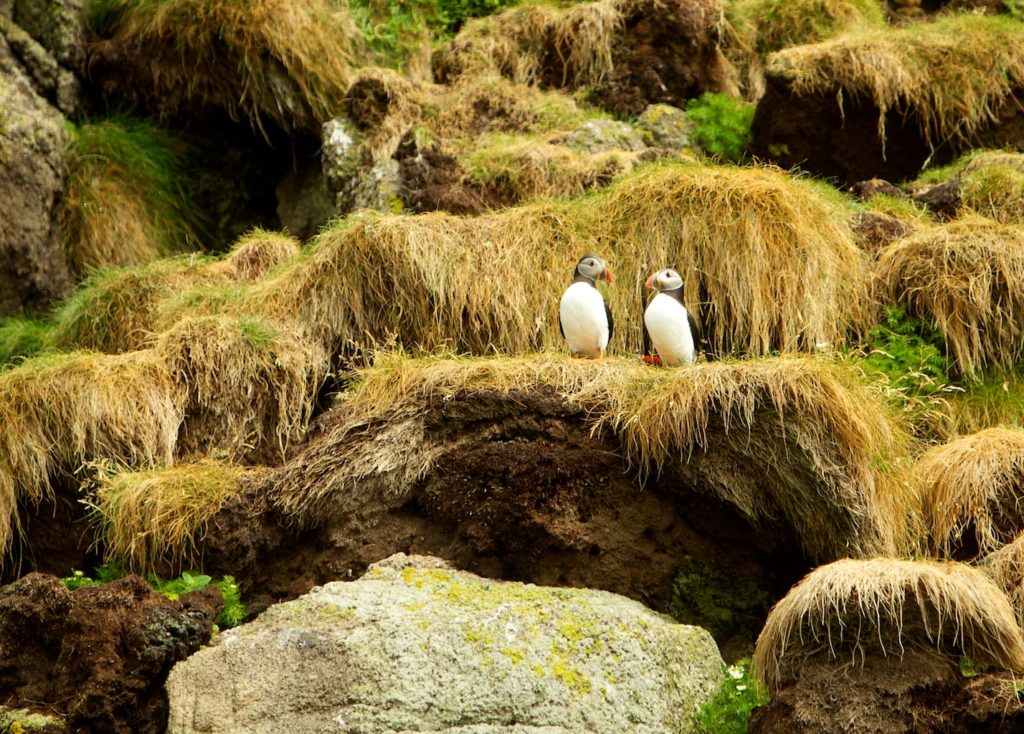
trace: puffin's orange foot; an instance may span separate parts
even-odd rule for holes
[[[644,363],[653,366],[663,366],[660,356],[656,355],[644,355],[642,359]]]

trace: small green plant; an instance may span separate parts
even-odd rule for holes
[[[445,20],[437,0],[353,0],[349,8],[368,46],[380,56],[381,64],[404,70],[409,61],[432,37],[431,29],[444,26]]]
[[[687,102],[686,111],[695,124],[693,139],[709,154],[737,163],[743,160],[751,140],[751,129],[754,113],[754,106],[724,94],[712,93],[703,93],[698,97]]]
[[[440,0],[440,8],[443,21],[443,31],[448,34],[453,35],[457,33],[467,19],[475,17],[483,17],[494,13],[502,9],[516,4],[518,0]]]
[[[218,629],[227,629],[241,624],[247,616],[247,611],[241,599],[240,590],[236,581],[232,576],[228,575],[216,581],[210,576],[193,571],[185,571],[177,579],[166,580],[156,575],[147,576],[147,580],[155,592],[162,594],[172,601],[176,601],[183,595],[204,589],[212,584],[220,588],[224,601],[224,606],[216,621]],[[123,577],[127,574],[116,562],[110,561],[95,569],[95,578],[90,577],[80,570],[74,570],[71,576],[62,578],[61,582],[71,591],[83,588],[95,587]]]
[[[943,337],[932,324],[908,315],[903,305],[885,307],[882,322],[868,332],[868,354],[864,364],[869,370],[886,375],[895,387],[931,391],[948,380],[949,365]]]
[[[726,668],[725,678],[713,699],[700,708],[696,716],[698,730],[704,734],[745,734],[747,730],[747,723],[754,708],[764,702],[759,692],[758,686],[750,672],[750,659],[744,659]]]
[[[668,611],[675,618],[684,623],[697,625],[708,629],[717,640],[722,641],[737,634],[746,635],[752,642],[763,625],[771,603],[768,593],[752,581],[731,577],[712,568],[691,557],[685,556],[673,580],[672,593]]]

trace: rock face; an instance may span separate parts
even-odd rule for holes
[[[67,139],[61,113],[37,91],[39,83],[19,62],[12,44],[7,39],[12,33],[0,34],[0,201],[4,201],[4,215],[0,220],[0,317],[29,308],[41,306],[67,292],[71,285],[72,278],[54,222],[54,214],[63,186],[63,157]],[[28,41],[36,43],[0,14],[0,25],[6,30],[16,29]]]
[[[596,153],[614,150],[640,151],[647,147],[641,135],[629,124],[621,121],[596,119],[585,122],[565,137],[561,142],[569,148],[581,153]]]
[[[647,107],[637,120],[636,126],[641,132],[648,146],[678,151],[690,151],[692,146],[690,135],[695,125],[683,110],[666,104],[655,104]]]
[[[166,719],[167,702],[160,685],[172,665],[195,651],[209,640],[212,624],[222,605],[219,590],[197,592],[176,603],[154,593],[142,578],[129,577],[98,587],[69,591],[54,577],[33,572],[0,590],[0,689],[10,710],[23,707],[42,708],[44,714],[62,713],[70,731],[139,732],[160,732]],[[13,712],[7,716],[24,724],[30,713]]]
[[[330,583],[297,600],[273,607],[252,623],[220,635],[214,645],[175,667],[166,683],[171,703],[170,732],[268,732],[275,731],[527,733],[564,734],[579,732],[693,732],[692,711],[715,692],[722,676],[722,662],[711,636],[703,629],[675,624],[639,604],[604,592],[545,588],[484,580],[431,558],[397,555],[371,567],[360,581]]]

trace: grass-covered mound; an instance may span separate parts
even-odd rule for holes
[[[368,215],[350,219],[322,232],[307,254],[253,287],[244,300],[252,310],[267,309],[364,346],[396,336],[407,347],[451,346],[461,351],[517,353],[562,344],[557,325],[557,304],[580,255],[591,250],[604,256],[618,281],[605,291],[618,326],[610,348],[618,354],[642,349],[643,280],[658,267],[676,266],[684,277],[688,304],[701,318],[710,343],[720,351],[763,355],[772,350],[795,351],[842,343],[849,327],[863,323],[865,311],[865,258],[852,241],[847,205],[818,185],[771,168],[679,165],[650,166],[623,178],[604,191],[574,200],[546,201],[471,218],[439,214],[412,216]]]
[[[796,96],[821,95],[835,96],[840,106],[844,98],[870,100],[879,111],[879,137],[885,141],[885,118],[889,110],[915,118],[925,143],[936,145],[944,141],[965,142],[994,122],[996,112],[1024,87],[1024,45],[1020,44],[1024,23],[1006,16],[981,16],[973,14],[948,15],[931,22],[848,34],[820,43],[785,49],[770,57],[766,73],[785,80],[790,92]]]
[[[727,13],[741,41],[761,56],[790,47],[822,41],[848,32],[881,29],[887,26],[885,4],[877,0],[736,0],[728,4]]]
[[[1005,545],[986,556],[981,560],[979,567],[988,574],[1003,590],[1008,597],[1017,615],[1018,622],[1024,624],[1024,534],[1021,534]]]
[[[868,560],[842,560],[814,570],[774,607],[759,638],[752,668],[771,692],[797,675],[803,662],[810,656],[824,655],[838,667],[863,664],[865,657],[904,656],[917,649],[932,650],[956,658],[964,653],[976,662],[1018,671],[1024,664],[1024,634],[1005,595],[983,572],[962,564],[877,558]]]
[[[214,516],[228,501],[242,492],[245,486],[263,473],[262,469],[242,467],[209,459],[163,468],[133,471],[115,471],[108,467],[100,471],[94,481],[90,502],[94,509],[93,521],[98,525],[98,540],[102,541],[108,559],[114,559],[125,569],[147,574],[160,564],[169,564],[176,568],[191,568],[198,560],[195,554]]]
[[[100,269],[89,276],[54,315],[52,326],[46,327],[40,346],[55,349],[87,349],[111,353],[131,351],[144,347],[156,332],[163,330],[174,317],[164,314],[178,296],[197,288],[220,286],[237,289],[265,275],[277,266],[296,255],[299,249],[297,241],[288,236],[262,230],[255,230],[240,238],[227,256],[221,259],[196,255],[164,259],[134,267]]]
[[[67,170],[65,188],[58,217],[69,261],[77,272],[84,273],[90,268],[144,263],[182,251],[195,244],[195,230],[198,220],[194,207],[182,189],[180,179],[184,162],[184,147],[159,127],[146,121],[127,118],[112,118],[81,125],[74,129],[66,161]]]
[[[316,132],[319,123],[339,112],[362,36],[344,5],[328,0],[309,0],[299,3],[280,0],[95,0],[89,7],[90,24],[103,39],[97,50],[101,60],[114,64],[120,73],[129,77],[117,90],[129,97],[153,102],[160,111],[173,114],[190,104],[223,108],[234,117],[245,116],[257,125],[268,118],[287,130],[298,128]]]
[[[358,371],[352,388],[333,411],[341,417],[274,479],[274,501],[285,512],[311,524],[355,493],[381,492],[390,497],[406,496],[458,439],[426,427],[426,421],[453,400],[473,402],[494,394],[514,395],[522,403],[532,395],[580,408],[595,434],[614,437],[625,463],[643,477],[671,471],[680,477],[679,492],[700,488],[732,506],[753,525],[780,521],[790,527],[810,557],[829,559],[849,554],[899,552],[911,544],[916,509],[903,484],[884,469],[902,448],[902,435],[893,425],[884,400],[848,370],[820,358],[772,358],[703,364],[681,369],[652,369],[635,360],[580,361],[563,355],[545,354],[514,358],[426,358],[382,357],[374,367]]]
[[[9,549],[18,523],[17,507],[34,505],[51,492],[51,482],[70,479],[88,461],[108,460],[136,466],[150,466],[170,463],[182,417],[182,393],[166,365],[150,351],[119,355],[79,353],[38,357],[0,375],[0,551]]]
[[[930,449],[916,463],[912,472],[922,503],[923,516],[933,552],[946,556],[953,556],[963,549],[970,555],[990,553],[1011,540],[1024,528],[1024,515],[1019,506],[1024,490],[1024,431],[1000,428],[990,428]]]
[[[1013,369],[1024,349],[1024,329],[1021,325],[1024,314],[1024,229],[975,216],[966,216],[948,224],[923,228],[882,251],[875,267],[880,300],[889,303],[905,304],[910,315],[935,323],[945,338],[947,350],[955,368],[964,375],[972,376],[987,368]]]
[[[914,189],[921,192],[927,198],[929,185],[936,185],[948,190],[948,196],[958,210],[982,215],[1003,223],[1024,224],[1024,154],[1010,151],[998,150],[978,150],[967,153],[951,165],[925,171],[913,185]]]

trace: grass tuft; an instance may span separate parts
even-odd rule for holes
[[[900,28],[869,30],[847,34],[835,39],[779,51],[768,59],[768,73],[786,79],[793,95],[836,95],[840,106],[844,98],[868,98],[879,110],[879,137],[885,141],[885,116],[890,110],[914,117],[926,142],[935,146],[944,141],[966,142],[994,121],[998,111],[1024,84],[1024,45],[1019,43],[1024,23],[1006,16],[951,14],[931,22],[908,24]]]
[[[818,42],[852,31],[882,29],[887,26],[885,5],[877,0],[736,0],[730,4],[727,12],[735,30],[744,43],[763,56],[782,49]]]
[[[923,228],[882,251],[876,265],[876,281],[882,302],[906,305],[908,315],[935,323],[945,339],[947,352],[955,369],[965,376],[973,376],[988,368],[1012,369],[1024,351],[1024,261],[1024,227],[1006,225],[976,216],[965,216],[949,224]]]
[[[976,661],[1014,670],[1024,667],[1024,634],[1004,593],[981,572],[963,564],[877,558],[866,560],[841,560],[814,570],[799,583],[773,609],[758,640],[752,668],[771,693],[799,670],[802,659],[820,652],[843,663],[858,664],[868,655],[901,655],[914,647],[937,649],[956,659],[964,653]]]
[[[38,319],[27,317],[14,317],[0,321],[0,369],[12,366],[25,359],[31,357],[44,350],[52,326],[48,322]]]
[[[58,215],[59,226],[71,264],[79,274],[96,267],[140,264],[195,247],[199,215],[181,185],[184,154],[183,145],[154,123],[125,116],[82,124],[73,131],[66,161],[66,184]]]

